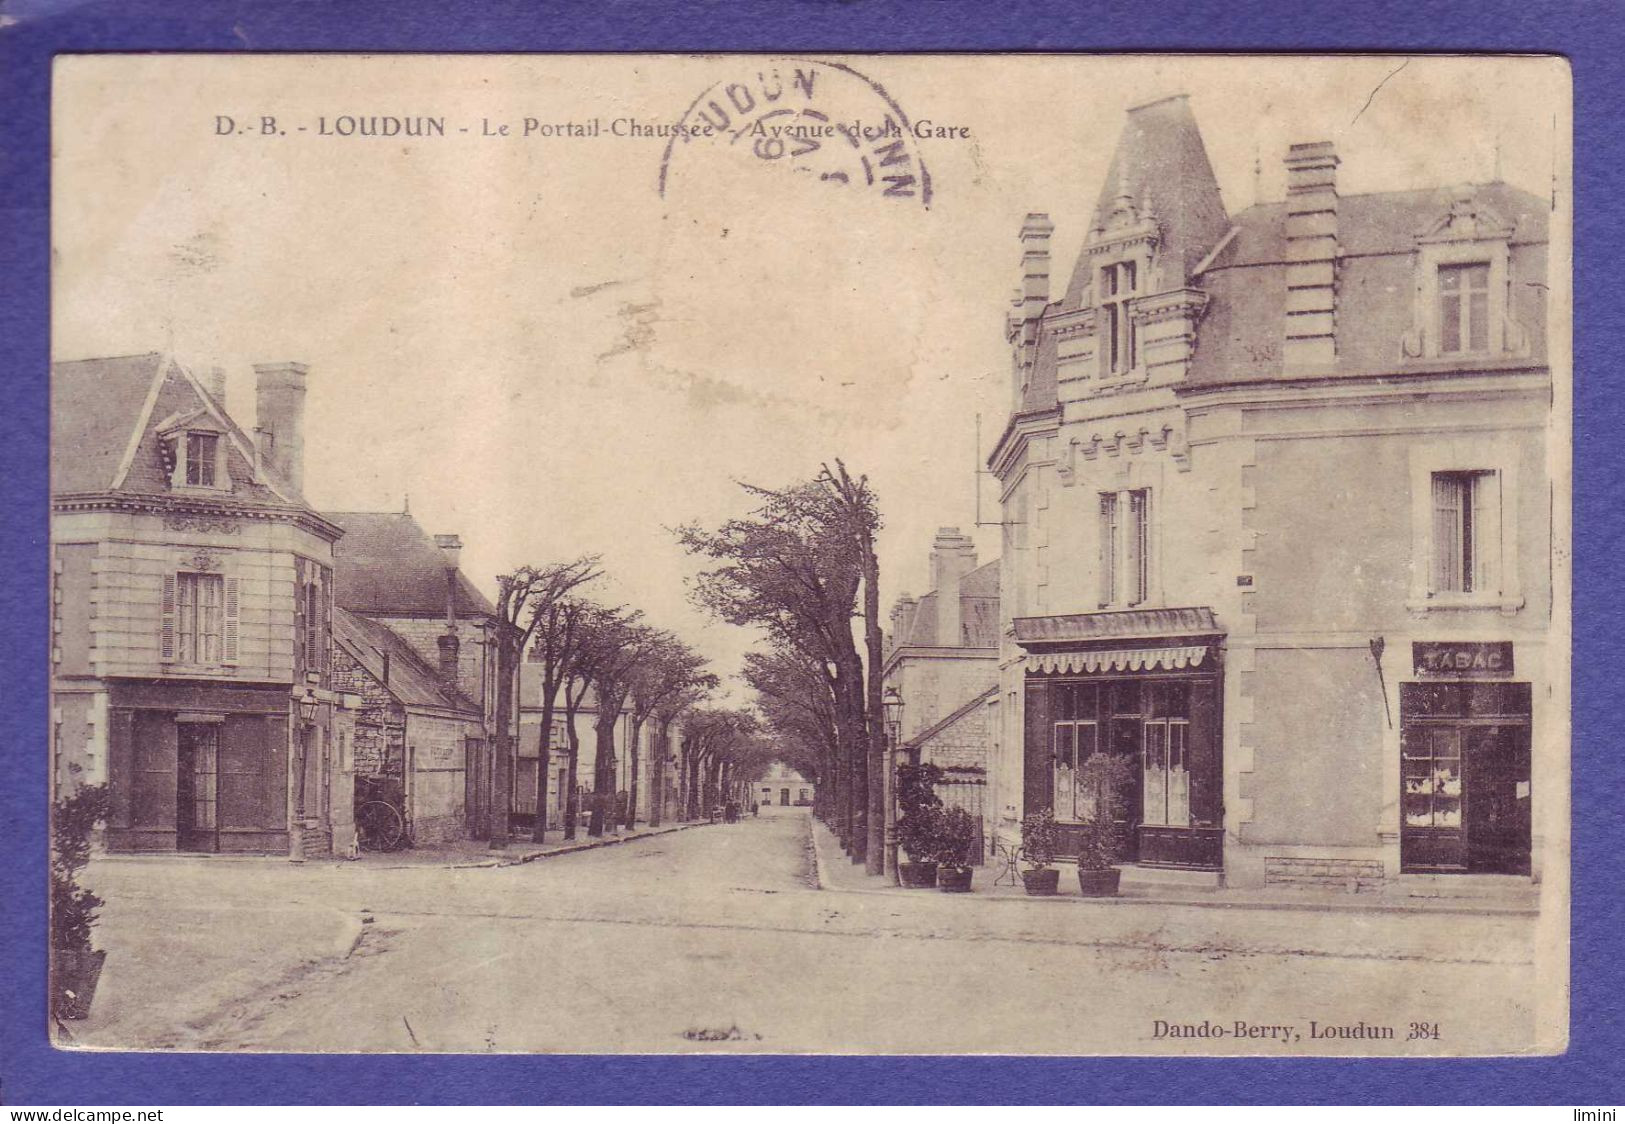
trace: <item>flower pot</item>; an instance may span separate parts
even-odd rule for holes
[[[938,889],[943,892],[954,893],[965,893],[971,890],[972,869],[968,867],[941,867],[938,874]]]
[[[107,952],[100,950],[89,951],[54,949],[52,953],[52,985],[53,1011],[59,1019],[81,1019],[88,1016]]]
[[[1080,867],[1078,871],[1080,891],[1083,896],[1091,897],[1116,896],[1119,891],[1121,870],[1114,867],[1101,870],[1094,870]]]
[[[1055,896],[1058,890],[1059,870],[1052,867],[1043,869],[1024,870],[1021,873],[1026,893],[1031,896]]]
[[[922,862],[923,863],[906,862],[897,864],[901,885],[906,888],[933,888],[938,884],[938,867],[936,863]]]

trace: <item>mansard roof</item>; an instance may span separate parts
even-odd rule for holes
[[[479,708],[460,693],[444,685],[436,673],[418,654],[405,639],[383,624],[338,608],[333,617],[333,637],[360,663],[370,677],[382,685],[403,705],[469,711],[478,716]]]
[[[1335,329],[1336,365],[1328,374],[1356,375],[1392,371],[1400,360],[1400,336],[1412,324],[1416,239],[1433,227],[1463,189],[1433,188],[1337,197],[1338,260]],[[1236,215],[1229,233],[1193,285],[1207,293],[1210,300],[1197,330],[1197,345],[1185,386],[1206,385],[1282,377],[1280,337],[1285,318],[1286,282],[1285,203],[1277,202],[1252,206]],[[1512,292],[1509,313],[1529,334],[1531,361],[1544,363],[1548,204],[1539,197],[1504,183],[1491,183],[1464,189],[1511,226]]]
[[[1180,94],[1137,106],[1130,109],[1090,221],[1091,230],[1103,225],[1121,197],[1126,197],[1141,215],[1154,215],[1159,227],[1159,259],[1178,265],[1177,278],[1170,268],[1166,281],[1170,288],[1183,282],[1225,233],[1230,221],[1187,95]],[[1075,265],[1063,306],[1077,308],[1091,276],[1086,251]]]
[[[232,488],[217,498],[232,505],[315,513],[292,487],[263,462],[256,468],[253,441],[195,377],[172,358],[159,353],[55,362],[51,370],[51,488],[53,496],[100,494],[155,497],[175,495],[161,460],[160,439],[184,420],[197,419],[203,427],[225,435],[226,466]]]
[[[363,615],[417,617],[444,615],[447,596],[444,556],[435,543],[409,513],[331,512],[324,516],[344,530],[345,537],[335,549],[335,597],[341,607]],[[495,608],[459,570],[456,579],[456,611],[460,618],[495,617]]]

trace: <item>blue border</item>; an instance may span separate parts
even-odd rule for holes
[[[802,0],[775,4],[607,0],[574,6],[504,2],[452,4],[430,0],[327,4],[298,0],[94,0],[0,0],[0,312],[0,480],[7,481],[0,598],[11,641],[1,649],[6,770],[0,792],[0,1103],[15,1105],[311,1103],[1342,1103],[1618,1105],[1625,1087],[1619,1024],[1625,993],[1625,871],[1620,860],[1625,783],[1617,741],[1604,728],[1619,669],[1620,606],[1608,587],[1624,524],[1609,502],[1622,484],[1617,424],[1622,347],[1618,218],[1625,94],[1619,58],[1625,45],[1609,3],[1478,0],[1467,6],[1422,0],[1183,3],[1116,0],[1064,4]],[[728,1058],[365,1057],[67,1054],[46,1045],[36,1013],[44,1010],[45,752],[44,597],[47,518],[48,178],[50,63],[58,51],[413,51],[1291,49],[1440,51],[1465,49],[1564,53],[1573,63],[1577,103],[1575,773],[1574,1009],[1572,1048],[1564,1058],[1459,1061]]]

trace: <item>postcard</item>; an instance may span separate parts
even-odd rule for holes
[[[1562,1053],[1568,1040],[1572,124],[1569,67],[1551,56],[62,54],[59,55],[53,93],[50,741],[53,844],[50,1034],[65,1049],[241,1052],[1453,1056]]]

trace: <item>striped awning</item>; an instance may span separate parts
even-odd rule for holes
[[[1204,645],[1147,648],[1033,653],[1026,657],[1025,665],[1028,671],[1045,674],[1070,674],[1129,671],[1178,670],[1200,667],[1210,649]]]

